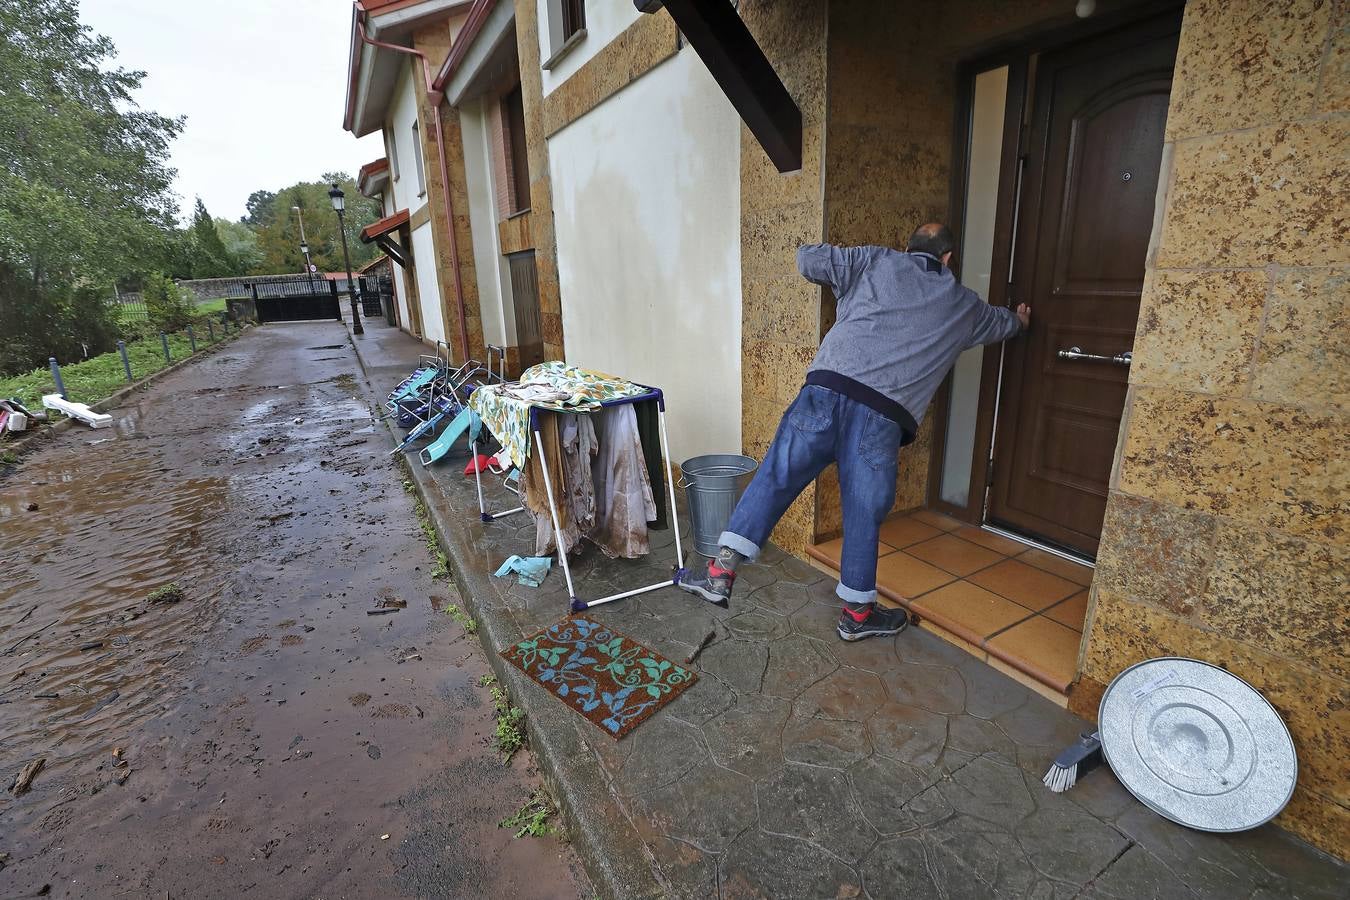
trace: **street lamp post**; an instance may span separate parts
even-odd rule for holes
[[[339,227],[348,281],[348,291],[350,299],[353,322],[353,334],[362,335],[364,331],[361,321],[355,285],[349,257],[348,245],[345,233],[345,223],[344,212],[345,206],[344,193],[335,182],[328,193],[339,222]]]
[[[292,206],[292,210],[296,212],[299,221],[300,239],[301,237],[300,249],[305,259],[306,271],[312,293],[314,289],[313,273],[314,269],[311,258],[303,224],[303,215],[300,206]]]

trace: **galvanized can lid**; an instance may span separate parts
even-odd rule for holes
[[[1297,777],[1297,757],[1289,731],[1275,709],[1250,684],[1221,668],[1193,659],[1166,657],[1143,662],[1122,671],[1105,691],[1098,714],[1103,754],[1120,781],[1141,802],[1164,817],[1188,827],[1211,832],[1235,832],[1254,828],[1272,819],[1289,802]]]

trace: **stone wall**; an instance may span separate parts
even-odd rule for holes
[[[539,36],[538,5],[535,0],[514,0],[517,45],[526,133],[531,205],[530,224],[534,249],[541,317],[541,326],[546,359],[563,359],[565,353],[558,272],[551,181],[545,127]]]
[[[265,275],[186,280],[181,280],[174,282],[181,288],[192,292],[200,302],[225,297],[250,297],[249,284],[261,284],[273,281],[289,281],[303,276],[302,272],[283,275]],[[323,275],[316,274],[314,277],[317,283],[322,281]]]
[[[1350,196],[1349,5],[1322,0],[1192,0],[1186,11],[1168,120],[1162,188],[1167,193],[1150,252],[1122,437],[1094,583],[1081,685],[1072,703],[1091,714],[1101,690],[1122,668],[1147,658],[1178,653],[1219,664],[1247,680],[1275,705],[1291,729],[1299,754],[1299,788],[1279,823],[1343,858],[1350,854],[1350,626],[1347,435],[1350,431],[1350,320],[1346,310],[1350,265],[1346,198]]]
[[[419,132],[426,172],[427,209],[432,227],[431,231],[446,340],[455,361],[462,361],[459,302],[461,297],[470,358],[482,359],[485,354],[476,274],[470,229],[463,146],[458,113],[441,105],[441,145],[444,149],[450,186],[450,203],[454,211],[454,246],[452,242],[436,132],[435,112],[428,97],[420,60],[408,58],[420,125]],[[451,43],[449,24],[442,22],[413,33],[413,47],[425,54],[434,73],[448,54]]]
[[[794,256],[799,245],[824,239],[823,159],[826,109],[826,0],[742,0],[738,10],[801,111],[803,120],[803,167],[797,172],[779,174],[751,132],[741,128],[742,438],[745,453],[762,461],[784,409],[793,400],[819,344],[821,291],[798,276]],[[776,543],[799,556],[813,539],[816,486],[811,485],[785,515],[772,537]]]

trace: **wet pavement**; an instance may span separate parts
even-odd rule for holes
[[[494,714],[481,678],[490,671],[480,644],[442,611],[459,598],[453,583],[437,579],[407,491],[344,329],[332,322],[259,327],[220,352],[169,376],[115,411],[115,429],[68,429],[0,474],[0,762],[5,784],[28,763],[46,759],[27,794],[0,796],[0,897],[149,897],[590,896],[572,849],[558,838],[518,839],[497,826],[542,784],[527,752],[504,767],[492,744]],[[179,602],[150,603],[150,593],[172,583],[183,589]],[[381,604],[398,612],[368,616]]]
[[[602,891],[618,897],[1122,898],[1344,898],[1347,868],[1272,825],[1234,836],[1195,832],[1166,821],[1137,803],[1104,766],[1064,794],[1051,794],[1040,781],[1053,755],[1090,725],[931,634],[911,629],[896,637],[846,644],[833,634],[839,603],[823,574],[771,547],[759,564],[743,566],[730,609],[723,611],[670,588],[588,610],[590,616],[681,662],[711,633],[715,636],[694,662],[699,682],[617,743],[496,658],[492,663],[526,710],[541,767],[562,797],[575,843]],[[556,567],[540,590],[489,577],[504,558],[533,548],[533,525],[518,517],[481,524],[472,481],[462,476],[462,454],[430,470],[411,467],[449,545],[458,581],[482,622],[482,638],[494,651],[556,621],[569,611],[566,587]],[[651,584],[670,574],[673,533],[653,532],[653,554],[642,561],[611,561],[590,550],[574,566],[579,596],[591,598]],[[385,392],[415,364],[419,344],[394,330],[370,329],[358,345],[369,379]],[[489,504],[516,505],[496,486]]]

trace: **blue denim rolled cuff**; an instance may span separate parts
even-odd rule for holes
[[[848,603],[857,604],[870,604],[875,602],[877,597],[877,591],[874,589],[870,591],[861,591],[849,588],[841,582],[837,586],[836,593],[838,597]]]
[[[746,538],[729,531],[720,534],[718,545],[727,547],[747,558],[753,560],[759,556],[761,549],[758,545]]]

